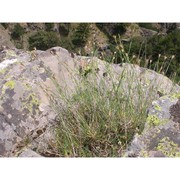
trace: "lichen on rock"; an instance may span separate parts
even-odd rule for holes
[[[131,156],[131,154],[134,154],[134,156],[157,157],[180,157],[180,133],[179,135],[180,127],[179,125],[180,121],[180,101],[179,99],[174,97],[172,100],[172,95],[167,95],[169,96],[164,96],[154,102],[152,102],[152,106],[149,108],[148,113],[147,122],[146,120],[145,128],[142,133],[142,134],[132,141],[128,148],[126,156]],[[161,107],[157,109],[157,104]],[[144,146],[139,146],[139,144],[144,144]],[[139,147],[138,149],[136,148]]]
[[[33,93],[30,93],[24,101],[22,105],[23,110],[24,109],[27,109],[30,113],[34,115],[38,113],[39,100],[37,96]]]
[[[169,137],[164,137],[164,138],[160,140],[157,146],[157,150],[164,154],[164,156],[169,157],[180,157],[180,152],[178,148],[179,145],[175,143],[172,141],[170,141]]]
[[[159,119],[156,115],[148,115],[146,122],[148,125],[148,126],[152,127],[153,126],[157,126],[162,125],[167,122],[167,120],[163,120]]]

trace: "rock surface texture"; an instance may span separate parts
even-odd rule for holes
[[[144,94],[142,94],[142,98],[149,96],[149,91],[153,88],[152,98],[153,102],[149,109],[146,126],[142,134],[135,137],[127,152],[128,156],[141,156],[145,151],[150,156],[167,156],[164,150],[156,150],[162,146],[166,146],[166,139],[173,147],[172,154],[179,152],[180,138],[179,132],[180,114],[180,102],[179,97],[180,87],[172,83],[168,78],[153,71],[134,65],[126,64],[126,63],[117,65],[113,64],[109,64],[94,57],[85,57],[77,56],[60,47],[55,47],[45,51],[27,51],[15,49],[3,49],[0,53],[0,142],[0,157],[53,157],[58,155],[56,147],[56,136],[54,131],[57,121],[57,116],[51,105],[51,92],[56,92],[56,87],[52,80],[55,80],[67,93],[72,93],[76,85],[73,80],[79,81],[78,74],[80,70],[91,68],[91,64],[95,64],[98,76],[96,81],[100,81],[101,78],[105,78],[109,88],[113,87],[111,82],[116,83],[119,76],[123,76],[123,81],[122,88],[128,89],[128,80],[134,78],[132,86],[136,95],[137,85],[141,85],[144,90]],[[138,104],[138,97],[134,95],[134,101]],[[157,99],[162,95],[173,94],[172,96],[162,96],[158,101]],[[111,77],[107,76],[111,71]]]
[[[180,93],[176,93],[171,95],[161,97],[160,99],[152,102],[152,106],[149,109],[148,115],[144,130],[143,131],[141,135],[135,135],[135,136],[130,146],[129,145],[128,153],[127,153],[129,157],[135,157],[139,156],[144,157],[180,157]]]
[[[15,47],[11,41],[10,39],[11,39],[10,35],[8,33],[1,24],[0,27],[0,48],[2,49],[4,47],[14,48]]]

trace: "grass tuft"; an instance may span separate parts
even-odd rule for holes
[[[51,98],[52,104],[58,115],[58,125],[56,129],[57,143],[60,156],[65,157],[122,157],[124,154],[128,144],[132,139],[136,133],[141,133],[144,127],[147,116],[147,110],[157,94],[157,88],[152,85],[157,84],[152,81],[144,85],[139,77],[138,79],[136,72],[132,70],[133,65],[128,68],[124,67],[120,74],[115,74],[112,70],[111,64],[106,63],[104,72],[101,76],[100,73],[101,69],[98,67],[97,63],[89,63],[87,66],[81,67],[77,73],[78,78],[74,78],[75,87],[73,92],[70,94],[54,80],[53,81],[57,88],[58,93],[53,95]],[[123,60],[123,62],[131,62],[132,60],[124,50],[122,46],[118,46],[118,52]],[[116,57],[112,57],[114,63]],[[157,64],[156,68],[160,69]]]

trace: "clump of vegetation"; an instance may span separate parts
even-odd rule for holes
[[[96,26],[107,35],[110,40],[114,40],[111,38],[115,35],[123,35],[126,31],[126,30],[129,25],[129,23],[96,23]]]
[[[109,57],[105,54],[104,59],[108,59],[109,62],[119,63],[126,62],[138,64],[139,66],[144,67],[151,69],[168,77],[177,83],[180,83],[180,71],[179,60],[178,60],[180,57],[178,51],[179,53],[180,39],[180,30],[176,30],[171,33],[170,33],[166,36],[160,35],[156,35],[150,38],[139,37],[135,37],[131,38],[131,40],[127,42],[123,42],[121,37],[119,36],[114,36],[114,43],[110,45],[110,49],[112,53],[111,53]],[[115,56],[115,58],[111,57]]]
[[[45,30],[49,32],[52,31],[53,31],[54,25],[54,23],[45,23]]]
[[[60,23],[59,26],[59,33],[63,36],[68,36],[69,32],[70,32],[71,24],[69,23]]]
[[[87,42],[89,36],[90,30],[90,24],[86,23],[83,23],[79,24],[74,33],[72,39],[72,43],[78,47],[84,47]]]
[[[59,39],[58,35],[54,32],[53,32],[40,31],[35,34],[29,37],[29,48],[32,49],[35,47],[40,50],[47,50],[47,49],[52,47],[60,45],[59,44]]]
[[[116,35],[120,34],[121,35],[125,33],[126,31],[126,29],[128,25],[127,23],[116,23],[113,29],[112,35]]]
[[[16,40],[20,40],[21,37],[25,32],[24,28],[19,24],[15,24],[15,25],[12,31],[11,35],[12,39]]]
[[[62,94],[62,90],[63,89],[59,88],[59,93],[60,97],[64,99],[66,106],[58,106],[54,103],[56,111],[58,112],[58,116],[59,124],[56,130],[57,136],[57,142],[60,156],[79,157],[118,157],[122,156],[125,149],[127,145],[133,137],[135,133],[142,130],[146,118],[146,109],[149,105],[148,102],[142,102],[143,104],[138,105],[133,103],[130,97],[130,92],[126,94],[121,88],[122,79],[120,77],[117,85],[113,84],[113,88],[109,89],[103,80],[100,84],[96,84],[97,78],[93,73],[93,79],[89,80],[89,79],[93,72],[92,69],[86,76],[82,76],[82,80],[80,84],[78,84],[76,91],[71,97]],[[139,108],[137,111],[137,105]]]
[[[157,35],[153,37],[149,40],[147,45],[149,49],[147,50],[149,50],[148,54],[150,55],[151,54],[153,62],[150,68],[155,67],[158,62],[159,66],[158,70],[156,71],[159,71],[161,67],[163,67],[165,72],[163,72],[163,74],[171,78],[172,77],[176,77],[175,80],[178,84],[180,81],[180,70],[179,61],[180,57],[179,52],[180,48],[180,30],[178,29],[177,29],[167,35],[168,36]]]
[[[57,119],[59,123],[56,131],[58,148],[59,150],[59,155],[63,157],[121,157],[127,148],[127,144],[131,141],[135,133],[140,132],[143,130],[147,114],[147,109],[151,104],[153,97],[151,91],[156,91],[156,88],[150,88],[145,90],[141,83],[137,78],[135,74],[129,71],[123,71],[117,78],[113,80],[113,74],[112,74],[108,64],[107,63],[106,75],[104,74],[99,80],[97,65],[92,63],[80,71],[79,74],[80,81],[73,80],[76,82],[75,91],[70,95],[64,91],[58,83],[54,79],[53,81],[57,87],[58,92],[58,96],[54,95],[51,99],[54,108],[58,115]],[[137,82],[136,86],[133,86],[133,82]],[[107,83],[109,78],[112,83]],[[147,91],[149,91],[149,94],[147,98]],[[124,86],[126,81],[126,89]],[[61,105],[58,104],[63,101]]]
[[[160,30],[156,27],[152,25],[154,24],[150,23],[138,23],[139,26],[144,28],[156,31]]]

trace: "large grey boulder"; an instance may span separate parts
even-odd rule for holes
[[[95,57],[84,57],[75,55],[60,47],[55,47],[45,51],[40,51],[36,50],[32,51],[27,51],[15,49],[5,49],[0,52],[1,61],[0,66],[0,156],[5,157],[10,157],[15,156],[19,157],[30,156],[41,156],[50,157],[59,156],[56,141],[56,133],[55,128],[57,124],[57,113],[52,105],[52,102],[56,102],[60,105],[66,105],[59,98],[57,102],[52,95],[57,93],[57,83],[64,92],[70,95],[75,91],[76,87],[81,80],[82,72],[85,73],[95,70],[97,74],[97,84],[103,79],[109,89],[115,84],[119,84],[119,77],[122,80],[121,87],[127,95],[133,95],[132,98],[136,104],[138,102],[139,96],[137,87],[141,87],[142,91],[141,98],[145,100],[150,97],[152,101],[159,98],[159,91],[163,94],[176,93],[180,91],[180,87],[176,85],[166,77],[155,72],[138,66],[125,63],[117,65],[107,63]],[[131,81],[131,92],[127,91],[129,87]],[[91,80],[91,76],[87,77]]]

